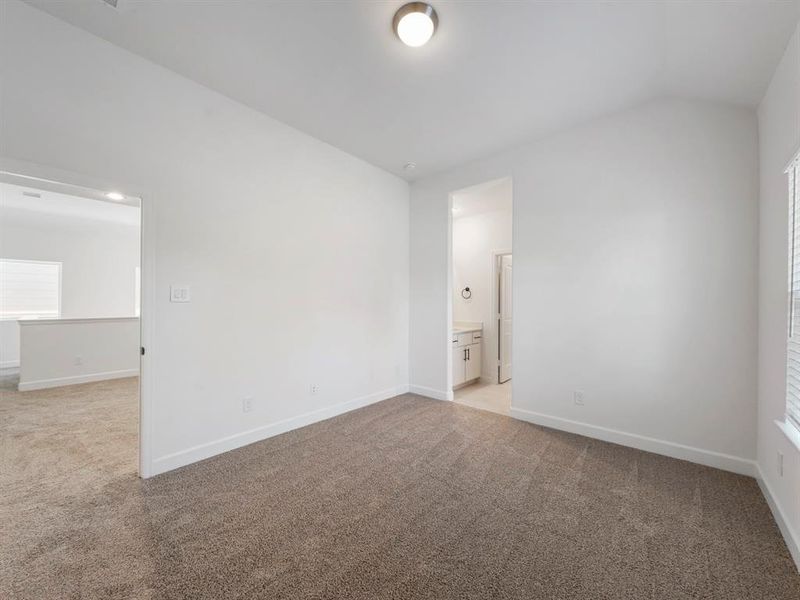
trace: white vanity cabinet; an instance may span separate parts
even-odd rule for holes
[[[479,342],[471,344],[466,347],[467,353],[465,364],[466,370],[465,381],[471,381],[479,379],[481,374],[481,350],[482,346],[479,340]]]
[[[467,331],[455,331],[452,338],[453,368],[453,387],[455,388],[467,383],[470,383],[480,378],[481,374],[482,336],[482,329]]]
[[[466,382],[466,369],[465,365],[466,357],[466,350],[462,347],[457,347],[454,342],[452,351],[453,353],[452,363],[453,379],[453,388],[457,387]]]

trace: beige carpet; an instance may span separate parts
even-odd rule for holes
[[[0,599],[154,598],[159,599],[495,599],[800,599],[800,579],[753,479],[529,425],[500,415],[406,395],[262,442],[143,483],[135,477],[136,381],[126,380],[21,394],[3,391],[0,401]]]

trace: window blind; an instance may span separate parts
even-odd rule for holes
[[[790,164],[787,170],[789,186],[789,205],[790,209],[789,222],[790,227],[789,236],[789,305],[789,325],[787,349],[787,371],[786,418],[800,430],[800,153]]]
[[[0,319],[51,318],[60,317],[61,275],[61,263],[4,259],[0,259]]]

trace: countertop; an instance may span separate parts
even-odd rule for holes
[[[478,331],[482,331],[482,324],[454,324],[452,330],[454,334],[458,334]]]

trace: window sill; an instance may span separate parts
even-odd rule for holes
[[[784,420],[776,420],[775,422],[776,426],[780,429],[787,438],[795,447],[800,452],[800,431],[794,424]]]

